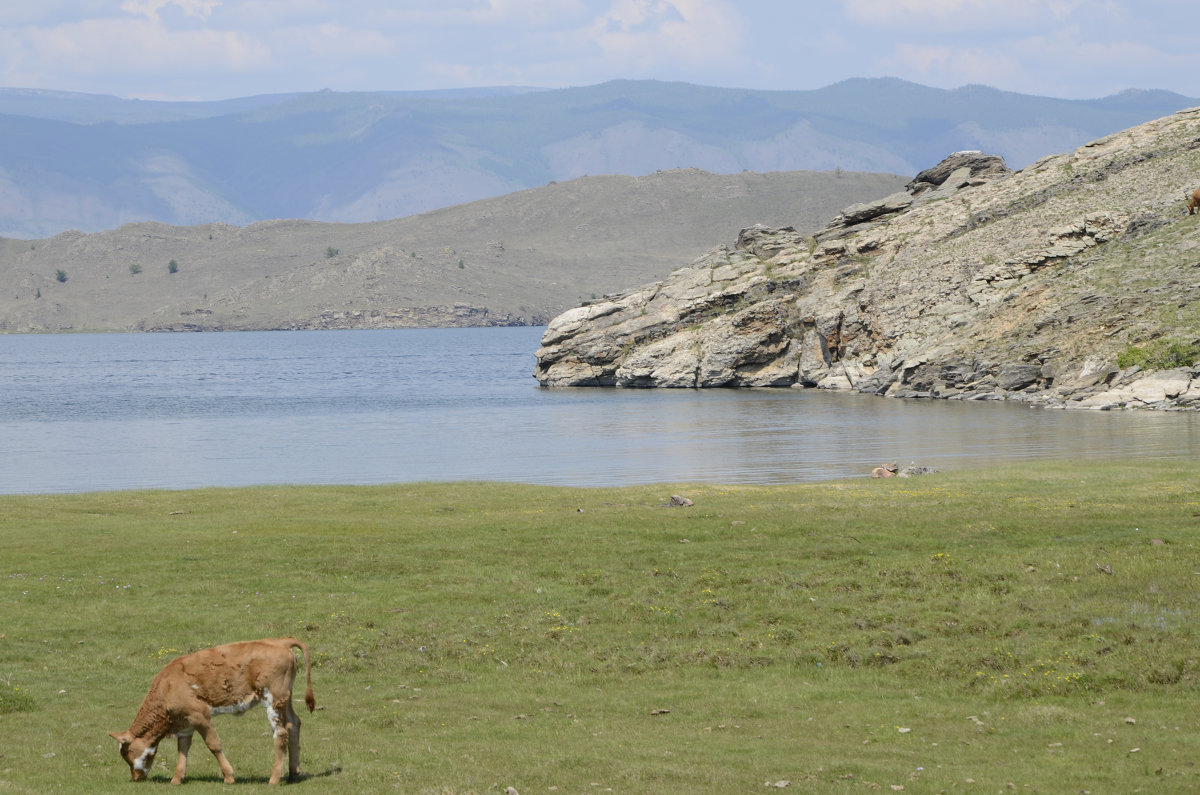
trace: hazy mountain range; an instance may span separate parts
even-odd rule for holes
[[[1199,104],[1200,100],[1162,91],[1131,91],[1096,100],[1061,100],[1003,92],[978,85],[943,91],[893,79],[855,79],[812,91],[761,91],[645,81],[623,81],[559,90],[504,88],[422,92],[312,93],[248,97],[216,102],[158,102],[24,89],[0,89],[0,236],[35,240],[73,229],[91,233],[145,220],[188,226],[216,222],[239,225],[280,218],[352,223],[386,220],[593,174],[647,175],[659,170],[693,167],[720,174],[804,170],[915,173],[956,150],[980,149],[1003,156],[1014,169],[1152,118]]]

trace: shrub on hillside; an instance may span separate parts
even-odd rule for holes
[[[1161,338],[1143,347],[1131,346],[1117,356],[1117,365],[1123,369],[1133,366],[1139,366],[1147,370],[1168,369],[1193,366],[1200,357],[1200,345],[1192,344],[1169,338]]]

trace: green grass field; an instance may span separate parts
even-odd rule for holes
[[[168,786],[175,743],[164,742],[149,783],[134,785],[107,732],[127,729],[152,677],[170,657],[216,643],[292,634],[311,645],[318,712],[303,711],[301,791],[448,793],[760,792],[787,781],[791,792],[1180,792],[1200,789],[1200,599],[1200,464],[1169,464],[1045,464],[913,478],[763,487],[660,486],[591,490],[474,483],[109,493],[0,499],[0,793],[127,792]],[[215,719],[241,788],[265,786],[273,753],[265,715]],[[197,741],[190,755],[188,790],[227,791],[211,754]],[[695,500],[691,508],[666,507],[673,492]]]

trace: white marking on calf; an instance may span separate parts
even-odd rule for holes
[[[148,765],[152,763],[153,758],[156,753],[156,746],[150,746],[133,762],[133,769],[143,772],[148,772]]]
[[[274,706],[274,699],[268,688],[264,688],[263,693],[262,700],[273,734],[277,734],[279,730],[279,718]]]
[[[258,700],[255,696],[251,695],[244,701],[230,705],[216,706],[210,707],[210,715],[232,714],[240,716],[257,704]]]

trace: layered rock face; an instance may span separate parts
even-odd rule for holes
[[[1153,371],[1117,366],[1118,354],[1174,339],[1186,350],[1200,342],[1200,216],[1188,216],[1185,200],[1200,183],[1200,108],[1147,123],[1013,173],[996,157],[973,152],[956,153],[915,178],[904,192],[848,208],[812,238],[789,229],[746,228],[732,247],[720,246],[659,282],[566,311],[548,324],[533,373],[543,386],[690,387],[809,387],[845,389],[890,396],[971,399],[1015,398],[1051,406],[1200,408],[1200,369],[1193,360],[1173,369]]]

